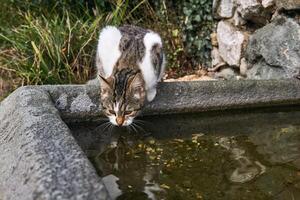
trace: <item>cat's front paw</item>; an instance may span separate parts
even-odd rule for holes
[[[156,89],[150,89],[152,90],[148,90],[147,93],[147,98],[148,102],[150,102],[155,98],[156,94]]]

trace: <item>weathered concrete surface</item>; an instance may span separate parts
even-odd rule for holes
[[[300,81],[296,79],[290,79],[288,80],[282,80],[278,81],[274,80],[265,80],[257,81],[253,80],[227,81],[188,82],[164,84],[160,85],[157,98],[153,102],[145,108],[145,114],[158,114],[196,112],[214,110],[220,110],[236,108],[256,107],[284,105],[300,104]]]
[[[10,200],[55,199],[107,199],[107,193],[105,188],[92,166],[72,136],[68,127],[61,119],[58,111],[54,106],[48,93],[40,87],[24,87],[17,90],[7,98],[0,105],[0,200]],[[84,98],[79,100],[85,100]]]
[[[158,93],[154,101],[149,104],[144,108],[143,115],[166,114],[196,112],[212,110],[220,110],[233,108],[256,107],[295,104],[300,104],[300,81],[297,79],[285,79],[281,80],[267,80],[213,81],[176,82],[159,83],[158,88]],[[89,85],[70,85],[66,86],[42,86],[45,90],[49,92],[58,109],[59,109],[62,117],[65,121],[90,120],[103,116],[101,112],[101,107],[98,100],[99,90],[97,86]],[[88,104],[83,102],[76,104],[80,109],[70,109],[79,96],[87,96],[91,98],[87,101],[93,104]],[[59,106],[60,99],[65,99],[61,96],[67,96],[67,103],[63,109]]]

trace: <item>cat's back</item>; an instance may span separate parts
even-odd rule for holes
[[[132,25],[124,25],[119,27],[107,26],[101,30],[98,43],[96,63],[99,74],[106,78],[113,76],[123,69],[135,71],[141,71],[145,83],[145,87],[148,93],[147,97],[150,102],[153,99],[156,93],[156,89],[155,89],[157,82],[161,80],[165,66],[165,58],[163,50],[162,40],[158,33],[151,30]]]
[[[123,37],[138,38],[143,38],[149,31],[150,33],[150,30],[142,28],[137,26],[131,25],[123,25],[118,28],[120,31]]]
[[[145,55],[146,48],[144,42],[144,38],[146,34],[150,32],[149,30],[139,27],[131,25],[125,25],[118,28],[122,36],[120,40],[119,47],[120,52],[121,50],[121,55],[119,61],[127,64],[124,64],[138,69],[137,64],[137,63],[141,62]]]

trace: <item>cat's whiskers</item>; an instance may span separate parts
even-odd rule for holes
[[[104,126],[103,132],[104,132],[112,126],[113,125],[109,122],[108,121],[105,127]]]
[[[114,125],[110,124],[109,131],[110,136],[111,136],[115,127]]]
[[[95,126],[95,130],[98,130],[105,126],[109,123],[108,119],[106,122],[102,123],[96,127]]]
[[[133,123],[129,125],[130,129],[131,127],[132,129],[135,133],[138,133],[137,129],[134,127]]]
[[[144,134],[145,133],[147,132],[143,129],[145,128],[143,128],[137,124],[133,122],[132,125],[134,127],[137,129],[141,130]]]
[[[129,131],[130,134],[132,131],[131,126],[130,128],[131,125],[127,126],[126,125],[126,130]]]

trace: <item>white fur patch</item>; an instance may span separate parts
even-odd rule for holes
[[[116,116],[114,115],[110,115],[112,116],[108,116],[109,120],[113,125],[117,126],[118,125],[116,121]]]
[[[124,121],[123,126],[128,126],[132,123],[134,118],[132,117],[128,117],[128,119]]]
[[[119,109],[119,102],[118,102],[114,104],[114,109],[115,113],[118,113]]]
[[[119,49],[119,44],[122,37],[121,33],[116,27],[110,26],[106,26],[100,33],[97,50],[97,53],[100,59],[102,64],[102,69],[99,69],[101,66],[97,66],[98,70],[98,72],[103,71],[104,73],[105,78],[109,77],[112,73],[114,66],[121,55],[121,53]]]
[[[150,102],[155,98],[156,94],[156,89],[154,86],[154,88],[147,90],[147,100]]]
[[[146,49],[145,51],[145,55],[142,61],[139,65],[140,68],[142,72],[146,87],[147,95],[147,99],[148,101],[152,101],[154,99],[156,93],[156,89],[155,89],[157,82],[159,78],[155,74],[154,67],[151,60],[151,50],[153,46],[153,45],[158,44],[161,46],[162,46],[162,42],[160,36],[156,33],[152,32],[148,32],[144,37],[143,41]],[[151,94],[152,94],[151,98],[148,94],[148,91],[152,91]],[[155,91],[155,92],[153,91],[154,89]],[[154,97],[153,96],[154,93]]]

